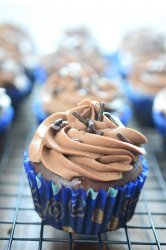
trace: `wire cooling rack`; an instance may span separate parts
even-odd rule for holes
[[[26,144],[31,136],[33,129],[31,129],[35,122],[31,111],[32,107],[30,106],[34,97],[34,94],[21,104],[17,113],[15,121],[6,138],[6,142],[0,162],[0,250],[6,249],[19,250],[38,250],[43,249],[52,250],[56,249],[60,250],[68,249],[73,250],[80,249],[78,250],[110,249],[115,250],[120,249],[146,249],[166,249],[166,184],[160,169],[160,162],[156,154],[160,158],[165,159],[164,151],[160,150],[162,147],[156,143],[160,141],[157,134],[153,129],[147,130],[141,128],[148,137],[150,141],[150,145],[147,149],[148,153],[147,156],[150,167],[150,172],[143,191],[140,198],[133,218],[125,227],[114,232],[110,232],[95,236],[85,236],[72,234],[57,230],[44,224],[34,210],[34,208],[28,183],[22,165],[24,149]]]

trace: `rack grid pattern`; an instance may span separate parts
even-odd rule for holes
[[[147,148],[148,153],[147,157],[150,167],[150,172],[143,191],[140,198],[133,218],[125,227],[114,232],[110,232],[95,236],[90,236],[76,235],[69,233],[62,232],[44,224],[34,210],[33,204],[29,187],[22,165],[24,149],[32,134],[33,129],[30,129],[35,122],[32,115],[29,111],[31,109],[30,104],[33,98],[33,94],[23,103],[18,111],[15,121],[10,130],[6,139],[6,144],[0,160],[0,249],[25,250],[36,250],[45,249],[49,250],[58,249],[74,249],[98,249],[102,250],[110,249],[114,250],[119,249],[166,249],[166,184],[161,172],[158,160],[152,149]]]

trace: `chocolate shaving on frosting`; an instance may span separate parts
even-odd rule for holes
[[[38,128],[33,138],[29,148],[29,157],[32,162],[37,163],[42,163],[44,167],[56,174],[68,180],[72,180],[73,178],[83,176],[93,180],[106,181],[121,179],[124,172],[131,170],[133,165],[137,160],[139,155],[145,152],[141,145],[147,142],[146,138],[140,133],[133,129],[127,128],[120,123],[118,127],[112,120],[110,120],[107,116],[103,115],[103,121],[97,121],[96,116],[99,112],[100,107],[98,102],[93,101],[86,99],[79,103],[77,107],[62,113],[56,113],[47,118]],[[53,133],[52,124],[60,118],[67,122],[66,124],[58,133]],[[118,134],[122,134],[124,138],[128,138],[127,142],[121,140],[118,136]],[[87,128],[94,130],[95,129],[96,133],[85,132]],[[103,136],[98,135],[102,132]],[[81,116],[84,120],[80,119]]]

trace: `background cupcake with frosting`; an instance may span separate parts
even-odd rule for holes
[[[15,24],[9,23],[4,23],[0,24],[0,60],[3,62],[10,60],[14,61],[18,66],[22,68],[23,73],[28,77],[28,80],[32,83],[29,87],[29,92],[31,87],[32,89],[32,84],[34,81],[41,80],[41,75],[43,78],[44,73],[42,67],[40,66],[36,56],[35,57],[35,52],[34,45],[30,36],[24,29],[19,26]]]
[[[45,223],[63,231],[85,234],[96,234],[123,227],[130,220],[133,215],[137,201],[147,175],[147,165],[142,156],[145,152],[141,145],[147,142],[146,138],[140,133],[133,129],[127,128],[116,118],[109,113],[104,112],[104,103],[100,103],[86,99],[79,103],[78,106],[67,111],[55,113],[47,118],[38,128],[34,135],[29,147],[28,153],[25,157],[24,165],[28,178],[36,211]]]
[[[103,101],[106,103],[105,107],[105,111],[112,112],[121,119],[121,121],[125,124],[130,120],[131,116],[131,112],[130,108],[127,103],[121,90],[120,86],[117,81],[102,77],[88,65],[81,63],[76,62],[67,64],[58,70],[59,71],[51,75],[45,84],[43,85],[39,102],[38,100],[34,107],[35,114],[39,123],[43,121],[47,116],[59,111],[64,111],[72,108],[76,106],[78,102],[86,98],[88,98],[92,100]]]
[[[166,85],[165,79],[165,75],[166,57],[165,36],[159,33],[152,30],[145,29],[141,29],[135,31],[128,34],[123,41],[122,52],[127,57],[130,62],[130,73],[127,81],[124,82],[124,88],[128,96],[132,103],[137,117],[139,122],[144,125],[153,125],[152,114],[152,105],[155,94],[162,88]]]

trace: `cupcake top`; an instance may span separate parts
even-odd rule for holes
[[[132,169],[134,162],[137,162],[138,156],[145,153],[145,151],[141,145],[147,142],[146,138],[140,133],[133,129],[127,128],[117,119],[113,117],[110,113],[104,112],[104,103],[100,103],[86,99],[79,103],[77,107],[62,113],[56,113],[47,118],[38,128],[33,138],[29,148],[29,157],[31,162],[36,163],[41,163],[50,171],[68,180],[71,180],[76,177],[83,176],[93,180],[106,181],[117,180],[122,178],[124,172],[130,171]]]
[[[161,89],[164,87],[166,87],[166,56],[161,56],[157,58],[156,59],[145,62],[144,61],[140,63],[134,68],[132,73],[130,77],[131,82],[135,89],[140,90],[138,91],[142,92],[146,94],[149,94],[153,96]]]
[[[137,61],[141,58],[147,59],[149,58],[153,58],[166,52],[166,40],[164,35],[153,30],[146,28],[141,28],[143,29],[138,29],[130,32],[124,37],[122,47],[122,51],[131,55],[132,59],[132,60]]]
[[[99,74],[103,74],[104,73],[107,66],[105,59],[104,59],[100,50],[97,46],[89,31],[84,27],[77,27],[79,28],[75,28],[67,30],[64,34],[58,45],[57,49],[54,53],[43,58],[43,64],[47,71],[49,75],[69,63],[79,62],[88,65],[95,71]]]
[[[156,96],[154,100],[153,106],[153,110],[154,112],[158,112],[161,113],[166,119],[166,88],[165,88],[161,90],[160,90],[158,94]]]
[[[19,64],[26,69],[32,70],[37,64],[37,59],[34,55],[34,46],[31,38],[28,34],[28,33],[18,26],[10,23],[3,23],[5,24],[0,24],[0,61],[7,61],[12,59],[15,63]]]
[[[108,103],[121,96],[120,90],[116,84],[108,79],[99,77],[91,68],[82,64],[78,63],[70,63],[60,69],[59,72],[52,75],[44,86],[42,92],[42,102],[43,108],[47,114],[51,114],[55,112],[60,110],[65,111],[76,106],[78,102],[85,98],[94,99],[98,101],[103,101]]]

